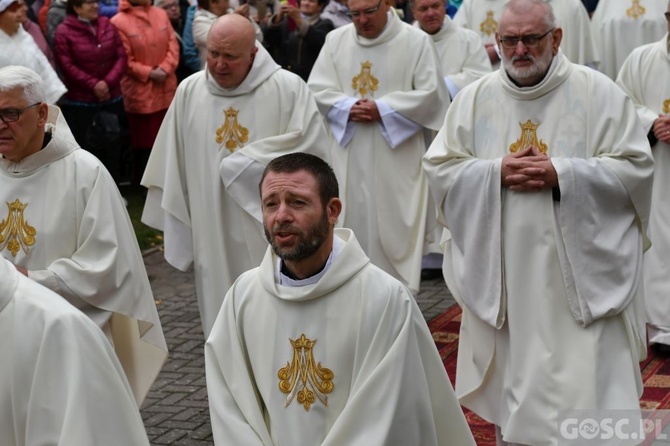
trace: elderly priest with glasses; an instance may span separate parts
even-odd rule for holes
[[[463,309],[455,388],[461,404],[497,426],[498,444],[561,445],[561,422],[571,415],[568,410],[582,410],[581,416],[602,414],[605,409],[626,409],[629,417],[637,414],[642,387],[638,362],[646,356],[645,310],[640,287],[643,249],[649,245],[645,235],[649,213],[654,159],[632,101],[604,74],[569,62],[559,49],[563,31],[556,27],[551,5],[541,0],[512,0],[505,6],[496,37],[502,52],[502,67],[459,92],[447,114],[445,124],[423,160],[434,197],[452,237],[447,241],[443,269],[449,287]]]
[[[104,333],[114,349],[124,369],[138,405],[142,402],[159,372],[168,352],[152,293],[132,225],[115,182],[99,160],[78,146],[58,107],[46,104],[41,78],[30,69],[18,66],[0,67],[0,214],[0,255],[11,262],[21,273],[57,293],[89,317]]]

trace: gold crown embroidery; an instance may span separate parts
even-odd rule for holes
[[[237,148],[241,148],[248,140],[249,130],[240,124],[237,118],[239,111],[231,107],[224,111],[225,120],[221,127],[216,130],[216,141],[219,145],[219,150],[224,145],[232,153]]]
[[[372,63],[368,61],[361,63],[361,70],[359,74],[353,77],[352,82],[352,87],[363,99],[368,94],[373,97],[375,91],[378,89],[379,80],[372,75],[371,71]]]
[[[298,403],[302,405],[307,412],[315,401],[315,395],[325,406],[329,406],[326,394],[333,392],[334,386],[333,382],[334,374],[330,369],[322,367],[320,362],[316,364],[313,354],[313,348],[317,341],[308,339],[303,333],[297,340],[289,339],[294,349],[291,363],[287,362],[286,367],[280,369],[277,375],[279,379],[279,388],[282,393],[287,394],[284,407],[288,407],[296,395]]]
[[[8,209],[8,217],[0,222],[0,251],[7,248],[14,258],[21,248],[28,255],[29,249],[35,242],[36,229],[28,224],[24,217],[24,210],[29,205],[21,203],[17,198],[14,202],[6,202]]]
[[[634,19],[637,19],[641,17],[646,13],[646,9],[641,5],[640,4],[640,0],[633,0],[631,8],[627,9],[626,11],[626,15]]]
[[[534,146],[545,155],[547,151],[547,146],[543,141],[538,139],[536,131],[540,124],[535,124],[528,119],[525,123],[519,123],[521,130],[521,137],[515,142],[511,144],[509,148],[511,153],[524,150],[529,147]]]
[[[480,31],[488,36],[494,35],[498,27],[498,22],[494,18],[494,11],[487,11],[486,15],[487,15],[486,19],[480,24]]]
[[[666,114],[670,114],[670,99],[666,99],[663,103],[663,113]]]

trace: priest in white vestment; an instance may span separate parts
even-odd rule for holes
[[[67,90],[44,54],[39,48],[30,34],[24,30],[22,23],[25,19],[25,6],[17,0],[0,0],[0,67],[15,65],[24,66],[31,69],[41,76],[44,82],[44,88],[47,102],[54,105]]]
[[[580,0],[547,0],[554,10],[557,25],[563,29],[563,37],[560,48],[570,61],[594,68],[598,67],[600,59],[590,26],[589,16]],[[473,30],[479,34],[485,46],[494,70],[500,67],[500,55],[496,44],[495,35],[502,10],[508,0],[464,0],[454,17],[454,22],[458,25]]]
[[[3,206],[0,216],[0,254],[30,278],[59,294],[92,319],[106,334],[112,343],[123,366],[138,403],[142,402],[161,369],[167,355],[167,348],[147,275],[134,231],[121,196],[112,177],[99,160],[79,147],[57,106],[45,104],[39,75],[24,67],[12,66],[0,68],[0,200]]]
[[[416,293],[419,288],[428,197],[428,185],[421,167],[421,158],[425,152],[424,128],[439,130],[450,102],[434,46],[428,35],[401,21],[386,0],[349,0],[349,6],[354,22],[330,32],[313,68],[308,83],[337,143],[331,154],[333,165],[343,188],[345,211],[343,226],[350,228],[356,233],[362,247],[373,263],[401,281]]]
[[[645,234],[649,214],[653,167],[651,152],[631,100],[602,73],[569,62],[559,49],[562,29],[556,28],[550,6],[541,0],[511,0],[502,15],[498,36],[503,52],[503,68],[461,90],[448,112],[445,124],[424,158],[424,165],[450,237],[446,242],[443,272],[448,286],[463,309],[455,389],[461,404],[497,426],[501,444],[511,443],[537,446],[562,444],[557,428],[567,409],[591,410],[616,409],[639,410],[639,398],[643,390],[638,362],[646,356],[645,318],[642,291],[642,251],[648,244]]]
[[[142,219],[146,224],[164,231],[165,257],[170,264],[183,271],[194,265],[196,291],[205,338],[209,334],[226,292],[239,275],[259,263],[266,248],[261,222],[262,218],[257,191],[260,176],[268,160],[285,153],[305,150],[326,157],[329,146],[325,125],[311,93],[300,77],[280,68],[262,46],[255,44],[255,32],[248,20],[236,14],[227,14],[218,19],[208,36],[208,67],[180,84],[157,137],[142,182],[149,190]]]
[[[649,342],[656,345],[655,349],[670,355],[670,272],[668,254],[670,250],[670,197],[667,192],[670,188],[670,59],[668,33],[660,41],[639,47],[633,51],[623,64],[616,82],[631,98],[635,104],[641,122],[652,144],[652,152],[655,162],[655,168],[651,209],[648,232],[652,245],[644,257],[644,283],[648,322]],[[670,3],[666,14],[670,15]]]
[[[591,18],[591,26],[594,40],[598,49],[602,61],[598,69],[612,79],[616,79],[619,71],[623,63],[632,50],[639,46],[658,41],[667,32],[666,21],[663,14],[666,10],[667,0],[601,0]]]
[[[206,373],[214,442],[218,445],[269,446],[278,445],[303,446],[458,446],[475,444],[427,326],[411,292],[404,285],[371,263],[350,229],[332,229],[341,211],[336,175],[322,159],[299,152],[275,159],[269,164],[262,181],[261,194],[265,231],[271,244],[260,266],[243,274],[230,289],[205,347]]]
[[[78,446],[107,445],[150,446],[135,399],[112,347],[98,327],[86,316],[55,293],[25,277],[9,262],[0,257],[0,378],[0,444],[4,446],[57,445]]]

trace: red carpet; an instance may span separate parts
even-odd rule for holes
[[[670,360],[657,357],[650,351],[647,359],[641,363],[642,377],[645,388],[641,401],[641,408],[647,410],[670,410]],[[461,309],[456,305],[431,321],[429,327],[453,386],[455,378],[459,329],[461,320]],[[495,446],[495,438],[493,426],[465,408],[465,414],[478,446]],[[666,425],[670,420],[664,420]]]

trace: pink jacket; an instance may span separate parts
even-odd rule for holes
[[[162,8],[151,6],[132,6],[128,0],[119,0],[119,11],[111,20],[118,30],[127,54],[128,68],[121,80],[121,89],[126,111],[131,113],[150,114],[168,108],[176,91],[177,81],[175,73],[179,60],[179,45],[167,14]],[[156,67],[161,67],[168,75],[167,79],[162,83],[149,79],[150,71]]]

